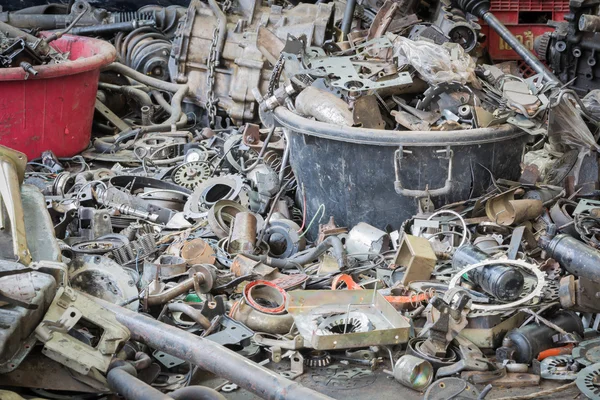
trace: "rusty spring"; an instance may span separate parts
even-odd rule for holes
[[[152,27],[145,26],[136,29],[127,34],[122,32],[118,33],[115,39],[115,46],[118,56],[120,62],[140,72],[163,80],[168,78],[168,72],[167,65],[172,45],[164,33]]]

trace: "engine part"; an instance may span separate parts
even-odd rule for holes
[[[169,75],[168,66],[169,55],[171,51],[171,43],[165,34],[159,30],[149,26],[142,26],[125,35],[121,33],[115,38],[115,46],[117,50],[119,61],[144,74],[162,80],[168,80]]]
[[[544,79],[549,82],[560,83],[557,77],[549,71],[547,67],[524,46],[506,27],[494,14],[490,12],[490,0],[454,0],[455,3],[464,11],[483,19],[520,57],[534,70],[539,74],[543,75]]]
[[[254,253],[257,239],[256,237],[257,233],[257,219],[253,213],[247,212],[240,212],[235,215],[230,238],[228,249],[231,254],[244,253]]]
[[[565,355],[567,356],[554,356],[548,357],[541,361],[540,368],[540,375],[543,379],[558,380],[575,380],[577,377],[579,369],[576,362],[572,356]]]
[[[111,259],[97,255],[86,255],[72,260],[69,267],[69,284],[75,289],[95,297],[101,298],[112,303],[118,304],[130,298],[138,296],[138,291],[136,287],[135,271],[130,272],[113,261]],[[138,309],[139,303],[136,301],[126,306],[134,311]]]
[[[389,245],[390,241],[389,236],[386,232],[380,230],[366,223],[360,223],[351,229],[346,240],[346,247],[349,254],[355,258],[362,261],[367,260],[370,255],[380,254],[389,250]]]
[[[600,293],[600,283],[595,282],[583,277],[577,279],[571,274],[560,279],[558,293],[561,306],[566,309],[581,312],[589,312],[594,313],[598,311],[599,309],[597,293]]]
[[[204,106],[209,99],[209,91],[214,93],[219,107],[227,113],[231,119],[240,124],[246,121],[252,121],[256,115],[254,99],[251,88],[260,88],[260,93],[267,93],[270,73],[265,67],[265,57],[259,49],[263,47],[259,40],[257,29],[259,24],[283,41],[290,34],[295,36],[306,35],[309,43],[320,46],[325,42],[332,27],[333,11],[333,4],[314,4],[302,3],[291,9],[285,10],[277,6],[270,7],[262,6],[259,2],[251,1],[240,3],[236,13],[223,13],[215,1],[208,5],[196,0],[191,2],[185,16],[180,24],[174,41],[169,63],[170,80],[181,83],[186,82],[190,87],[193,102]],[[209,63],[212,45],[215,47],[215,70],[206,67]],[[270,57],[276,58],[278,53]]]
[[[113,356],[124,343],[129,340],[129,333],[127,329],[116,321],[113,313],[105,309],[90,298],[69,287],[60,287],[42,322],[35,330],[36,337],[44,344],[43,354],[83,375],[93,374],[97,371],[106,372]],[[84,342],[78,338],[84,338],[93,337],[93,341]],[[77,332],[87,331],[86,336],[77,336]]]
[[[202,265],[195,265],[188,270],[189,278],[180,283],[176,286],[166,290],[158,294],[152,294],[148,291],[146,291],[144,301],[145,306],[151,306],[162,305],[179,296],[186,293],[192,289],[195,289],[198,294],[208,293],[212,290],[216,277],[216,272],[214,266]]]
[[[79,229],[79,236],[88,241],[94,240],[106,235],[113,233],[112,225],[110,217],[111,217],[109,210],[100,210],[88,207],[81,207],[78,209]]]
[[[474,283],[480,287],[487,293],[502,301],[513,301],[519,298],[523,291],[524,283],[524,279],[523,274],[516,268],[512,268],[499,264],[472,270],[467,273],[468,280]],[[490,255],[473,245],[467,244],[456,249],[452,259],[452,267],[458,270],[468,266],[488,259]]]
[[[269,256],[276,258],[289,258],[300,251],[304,250],[307,240],[299,235],[300,227],[295,223],[287,219],[283,219],[274,214],[264,234],[263,239],[269,246]]]
[[[292,316],[286,313],[282,314],[275,314],[262,312],[257,309],[246,304],[245,300],[241,300],[232,308],[231,317],[240,322],[257,332],[263,332],[271,334],[288,334],[294,323],[294,320]]]
[[[243,180],[241,176],[237,175],[226,175],[224,176],[211,178],[201,183],[194,191],[186,203],[184,208],[184,212],[187,218],[195,219],[200,218],[202,214],[208,210],[220,200],[234,200],[238,198],[243,187]]]
[[[312,350],[308,354],[304,356],[304,365],[305,365],[311,368],[321,368],[331,365],[332,359],[328,352],[324,351]]]
[[[57,288],[57,282],[51,275],[27,268],[20,264],[8,261],[0,261],[0,293],[3,305],[0,309],[0,320],[5,321],[0,330],[0,373],[6,373],[16,369],[34,346],[36,340],[33,332],[36,326],[40,323],[45,312],[52,302]]]
[[[427,339],[420,344],[420,350],[432,357],[443,358],[447,355],[449,345],[466,326],[468,322],[466,317],[472,304],[469,294],[461,289],[455,288],[447,291],[442,298],[438,294],[430,300],[430,306],[426,324],[418,335]]]
[[[585,368],[578,373],[576,381],[577,388],[586,396],[590,399],[595,400],[600,399],[600,389],[597,383],[600,378],[600,364],[594,364]]]
[[[185,259],[181,257],[163,254],[162,253],[154,262],[145,261],[143,264],[143,278],[144,282],[150,282],[154,279],[166,280],[173,279],[186,275],[188,265]]]
[[[120,248],[123,246],[123,242],[119,240],[111,239],[99,239],[97,240],[92,240],[80,242],[75,244],[71,246],[70,250],[77,255],[90,254],[100,255],[105,254]]]
[[[357,290],[333,290],[329,291],[321,290],[295,290],[288,293],[287,312],[293,316],[296,326],[308,345],[317,350],[326,350],[340,348],[349,348],[366,347],[374,345],[407,343],[408,339],[409,324],[377,291]],[[341,321],[340,325],[322,326],[322,322],[326,318],[331,321]],[[360,322],[360,326],[349,324],[349,318]]]
[[[124,266],[142,261],[146,257],[154,253],[157,249],[155,240],[153,234],[144,234],[136,240],[111,251],[112,256],[119,264]]]
[[[204,240],[197,238],[199,239],[194,239],[185,243],[181,250],[181,255],[188,265],[207,264],[214,265],[216,258],[213,250]]]
[[[218,200],[210,209],[208,212],[208,222],[214,234],[220,239],[222,239],[228,236],[233,222],[237,214],[241,212],[248,212],[248,209],[234,201],[228,200]]]
[[[503,264],[522,268],[535,275],[537,282],[535,288],[528,294],[515,301],[509,303],[496,305],[476,304],[471,305],[471,309],[476,310],[494,311],[499,310],[507,310],[516,308],[524,304],[527,304],[532,301],[537,301],[543,297],[543,290],[546,284],[545,274],[535,265],[519,260],[508,260],[500,259],[498,260],[489,260],[480,262],[466,267],[454,275],[448,284],[449,288],[454,288],[464,275],[473,270],[485,266],[495,265],[499,262]]]
[[[421,391],[428,387],[433,380],[434,372],[432,365],[427,361],[411,355],[404,355],[398,359],[394,365],[393,372],[392,374],[399,383],[414,390]]]
[[[498,361],[509,360],[514,360],[519,363],[525,363],[529,364],[541,352],[555,346],[552,337],[556,334],[555,330],[545,325],[539,325],[531,324],[511,331],[504,338],[502,347],[496,349],[496,356]],[[580,318],[575,313],[567,311],[559,311],[550,318],[548,320],[569,333],[575,333],[581,336],[583,333],[583,326]]]
[[[480,40],[480,36],[481,26],[474,21],[472,16],[466,14],[459,9],[453,7],[447,1],[440,1],[437,6],[437,10],[433,18],[433,23],[429,25],[420,24],[413,27],[408,37],[412,40],[427,39],[431,40],[435,43],[440,45],[447,42],[458,43],[467,52],[474,50]]]
[[[560,79],[564,82],[571,82],[570,86],[580,95],[585,95],[591,90],[600,88],[600,84],[597,79],[600,73],[597,55],[598,50],[596,32],[597,28],[597,4],[590,2],[569,2],[569,12],[570,18],[565,21],[552,21],[548,23],[555,28],[554,32],[547,32],[535,39],[534,49],[541,61],[546,61]]]
[[[193,190],[200,184],[209,178],[211,175],[210,163],[199,161],[194,161],[179,165],[172,173],[173,182],[188,189]]]
[[[597,250],[566,234],[560,234],[552,238],[547,236],[542,237],[539,242],[541,248],[545,250],[548,256],[559,262],[560,265],[568,272],[578,277],[584,277],[596,283],[600,283],[600,275],[596,267],[600,261],[600,251]]]
[[[542,201],[534,199],[515,199],[515,192],[519,189],[513,189],[509,191],[501,194],[489,199],[486,204],[486,214],[490,220],[500,225],[517,225],[521,223],[535,218],[542,213],[543,204]]]

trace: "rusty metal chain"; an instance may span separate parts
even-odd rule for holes
[[[285,60],[282,52],[274,66],[274,67],[269,80],[268,91],[268,96],[273,96],[276,86],[279,82],[283,68]]]
[[[214,128],[216,119],[218,99],[215,96],[214,88],[215,84],[215,66],[217,62],[216,58],[217,50],[218,33],[219,29],[216,25],[214,30],[208,58],[207,61],[207,67],[208,71],[207,76],[207,96],[206,107],[208,115],[210,128]]]

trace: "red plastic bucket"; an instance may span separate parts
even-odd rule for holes
[[[0,69],[0,144],[24,152],[30,160],[39,157],[44,150],[51,150],[59,157],[70,157],[84,150],[88,145],[90,138],[100,69],[114,61],[116,57],[116,49],[106,41],[83,37],[66,35],[50,45],[60,52],[69,52],[69,61],[61,64],[34,67],[39,73],[35,76],[31,75],[25,80],[26,74],[22,68],[14,68]]]

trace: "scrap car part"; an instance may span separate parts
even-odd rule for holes
[[[472,270],[467,273],[468,280],[482,288],[487,293],[502,301],[513,301],[519,298],[523,290],[525,281],[522,273],[516,268],[508,267],[500,263],[494,266],[490,266]],[[452,258],[452,267],[459,270],[469,265],[489,259],[489,254],[472,245],[468,244],[460,247],[456,250]]]
[[[331,400],[331,398],[278,375],[255,363],[250,362],[238,354],[207,339],[157,321],[153,319],[101,300],[96,300],[103,306],[115,313],[115,317],[129,329],[134,340],[143,342],[149,346],[190,362],[205,370],[230,381],[265,399],[276,400],[284,397],[290,400],[305,400],[309,398],[317,400]]]
[[[35,330],[36,337],[44,344],[43,353],[50,358],[66,366],[83,375],[94,374],[98,371],[106,372],[113,355],[119,350],[120,346],[129,340],[129,332],[124,326],[117,322],[113,313],[107,310],[85,295],[69,287],[60,287],[42,322]],[[87,332],[99,334],[93,342],[86,343],[78,339],[75,334],[79,326]]]
[[[138,291],[136,287],[136,281],[133,275],[136,272],[129,273],[127,269],[122,267],[109,258],[97,255],[86,255],[72,260],[69,266],[69,282],[72,288],[99,298],[118,304],[130,298],[138,296]],[[126,306],[134,311],[138,309],[139,303],[136,301]]]
[[[331,364],[332,360],[331,356],[328,352],[324,351],[312,350],[308,354],[304,356],[304,364],[311,368],[323,368]]]
[[[482,310],[489,311],[513,309],[523,305],[542,298],[543,290],[546,283],[545,274],[535,265],[519,260],[508,260],[500,259],[498,260],[488,260],[477,263],[464,268],[453,276],[449,283],[449,288],[455,287],[462,277],[469,272],[475,269],[486,266],[496,265],[500,262],[503,264],[513,266],[520,267],[529,272],[534,274],[537,280],[536,286],[530,293],[516,301],[504,304],[493,304],[489,305],[483,304],[473,304],[471,308],[474,310]]]
[[[409,323],[375,290],[349,290],[341,291],[333,290],[329,291],[319,290],[295,290],[288,293],[287,311],[293,316],[296,326],[308,345],[317,350],[326,350],[340,348],[349,348],[366,347],[374,345],[407,343],[408,337]],[[324,318],[346,321],[347,318],[356,318],[361,321],[361,325],[355,329],[348,329],[350,324],[345,322],[332,327],[328,331],[319,327]]]
[[[294,222],[288,219],[276,218],[272,217],[262,239],[268,244],[270,249],[269,256],[276,258],[288,258],[305,249],[306,241],[305,237],[300,237],[300,227]]]
[[[546,251],[548,256],[555,260],[567,271],[575,276],[587,278],[593,282],[600,283],[600,275],[595,267],[600,261],[600,251],[595,249],[568,235],[564,234],[559,234],[554,237],[544,236],[539,241],[540,247]]]
[[[187,218],[196,219],[201,218],[202,215],[220,200],[236,200],[243,188],[243,178],[239,175],[226,175],[224,176],[211,178],[203,182],[195,188],[194,192],[189,197],[184,207],[184,213]]]
[[[551,82],[558,83],[560,82],[539,59],[532,54],[493,13],[490,12],[490,0],[454,0],[454,3],[464,11],[483,19],[487,25],[494,29],[499,36],[537,73],[542,75],[545,80]]]
[[[207,219],[211,229],[217,238],[222,239],[229,235],[230,229],[236,215],[241,212],[248,212],[247,208],[236,202],[231,200],[219,200],[209,209]]]
[[[394,365],[392,374],[396,380],[405,386],[418,391],[422,391],[430,385],[434,376],[434,371],[432,365],[427,361],[411,355],[404,355],[398,359]]]
[[[0,251],[4,256],[19,260],[22,264],[27,265],[32,261],[32,257],[27,242],[25,226],[25,220],[20,186],[23,181],[27,162],[26,156],[22,153],[8,148],[4,146],[0,146],[0,227],[3,230],[10,228],[11,240],[2,240],[0,246]],[[12,254],[9,255],[7,247],[12,248]]]
[[[548,326],[544,325],[529,324],[523,327],[510,331],[505,337],[503,341],[502,346],[496,349],[496,357],[498,361],[510,360],[514,360],[519,363],[525,363],[529,364],[541,352],[550,348],[554,347],[553,337],[557,331]],[[583,325],[581,319],[575,313],[568,311],[559,311],[547,320],[565,331],[571,333],[575,333],[581,337],[583,333]]]
[[[572,354],[573,358],[580,364],[585,366],[589,366],[593,364],[600,363],[600,338],[595,338],[581,342],[573,349]]]
[[[111,255],[119,264],[124,266],[136,262],[140,262],[149,255],[157,251],[156,242],[153,234],[144,234],[136,240],[121,246],[111,251]]]
[[[577,377],[579,369],[575,360],[572,356],[566,355],[561,356],[554,356],[548,357],[541,361],[540,366],[540,375],[543,379],[558,380],[575,380]]]
[[[194,161],[181,164],[172,172],[172,178],[173,182],[190,190],[194,190],[197,186],[206,180],[211,176],[211,172],[210,163],[199,161]]]
[[[254,0],[246,1],[236,4],[236,12],[223,12],[215,1],[207,5],[197,0],[193,0],[190,4],[177,30],[169,62],[169,70],[172,82],[186,82],[190,87],[191,101],[202,106],[207,105],[209,89],[214,92],[219,108],[225,111],[230,118],[237,123],[254,120],[256,113],[255,101],[250,88],[260,88],[260,93],[267,93],[271,74],[265,65],[266,56],[259,50],[262,46],[257,32],[260,25],[273,33],[275,37],[283,41],[290,34],[296,36],[305,35],[311,44],[319,46],[323,45],[331,30],[333,21],[333,3],[314,4],[302,3],[290,9],[284,9],[279,6],[264,6]],[[215,70],[208,68],[212,46],[216,47]],[[271,57],[278,57],[278,52]]]
[[[210,265],[195,265],[188,270],[189,278],[183,281],[177,285],[157,294],[151,294],[149,290],[145,292],[144,303],[145,308],[152,306],[161,305],[166,303],[181,295],[185,294],[193,289],[199,294],[209,293],[213,287],[216,277],[215,267]]]
[[[600,364],[594,364],[585,368],[578,373],[576,381],[577,388],[588,398],[594,400],[600,399],[600,387],[598,386],[598,382],[600,378]]]
[[[350,255],[355,254],[353,257],[359,260],[363,261],[367,260],[369,255],[381,254],[382,253],[389,250],[390,240],[389,235],[385,232],[378,229],[368,224],[361,222],[351,229],[346,240],[346,244],[347,250]]]
[[[0,319],[3,323],[0,330],[0,373],[7,373],[17,368],[34,346],[36,340],[33,331],[40,322],[46,310],[52,302],[58,285],[64,282],[56,281],[51,275],[33,270],[15,262],[5,261],[0,261],[0,284],[2,297],[0,311]]]

